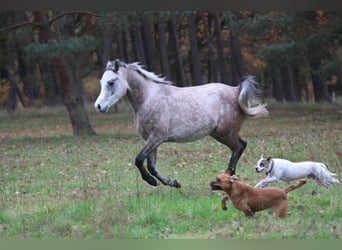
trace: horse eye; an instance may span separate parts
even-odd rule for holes
[[[118,77],[114,78],[116,79],[109,80],[107,83],[109,87],[110,85],[110,87],[114,85],[114,84],[118,79]]]

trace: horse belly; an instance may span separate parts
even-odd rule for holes
[[[173,142],[189,142],[197,140],[202,138],[208,135],[211,132],[209,132],[205,130],[202,129],[198,130],[189,131],[185,130],[179,130],[176,132],[170,133],[168,139],[168,141]]]
[[[217,118],[209,115],[205,116],[201,115],[201,116],[193,116],[186,118],[185,117],[177,119],[172,119],[169,129],[168,141],[177,142],[188,142],[200,139],[208,135],[214,130],[217,125]]]

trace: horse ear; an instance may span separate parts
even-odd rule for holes
[[[120,65],[120,61],[119,60],[115,60],[114,62],[114,66],[113,70],[116,74],[118,72]]]
[[[107,71],[108,69],[112,69],[113,67],[113,62],[109,61],[108,60],[106,67]]]

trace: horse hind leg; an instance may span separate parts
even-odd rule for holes
[[[230,147],[232,150],[233,151],[231,157],[229,161],[228,167],[226,171],[226,173],[229,173],[230,175],[234,175],[236,170],[236,165],[242,154],[247,145],[247,142],[246,142],[240,138],[239,137],[238,142],[234,147]]]
[[[175,179],[171,180],[171,179],[161,174],[158,169],[157,166],[156,161],[157,163],[157,149],[155,149],[148,155],[147,159],[147,163],[148,171],[160,181],[165,185],[167,185],[173,187],[180,188],[181,186],[179,182]]]
[[[211,134],[216,140],[230,148],[232,152],[229,162],[228,167],[225,172],[229,174],[230,175],[234,175],[235,173],[237,163],[247,145],[247,142],[238,137],[234,139],[230,138],[232,137],[222,136],[222,133],[218,134],[219,133]]]

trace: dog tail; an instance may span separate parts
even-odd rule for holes
[[[300,179],[298,183],[294,184],[291,185],[284,189],[285,193],[287,193],[296,189],[305,184],[306,184],[307,180],[306,182],[306,179]]]

